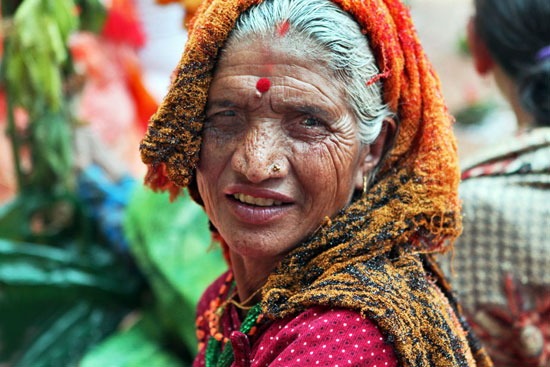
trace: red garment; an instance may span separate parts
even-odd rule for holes
[[[235,356],[233,367],[248,367],[323,366],[397,367],[397,361],[393,348],[385,339],[374,323],[361,317],[358,312],[344,309],[321,307],[313,307],[303,313],[263,324],[252,337],[248,338],[242,333],[234,331],[239,329],[241,321],[235,306],[230,305],[221,319],[222,334],[230,336]],[[199,302],[196,314],[203,315],[211,301],[217,297],[226,276],[225,273],[209,287]],[[200,351],[194,362],[193,367],[205,367],[205,346]],[[208,335],[210,331],[203,325],[201,330]]]

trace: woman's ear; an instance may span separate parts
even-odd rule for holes
[[[492,71],[494,66],[494,62],[492,57],[489,52],[485,44],[478,34],[475,25],[473,16],[469,21],[467,27],[467,40],[472,56],[475,68],[477,72],[481,75],[485,75]]]
[[[376,167],[387,151],[392,143],[394,139],[396,131],[396,124],[394,119],[388,117],[383,121],[381,130],[374,142],[367,146],[363,146],[360,157],[362,163],[360,165],[355,178],[355,186],[356,190],[363,190],[364,182],[364,177],[371,178],[371,173]]]

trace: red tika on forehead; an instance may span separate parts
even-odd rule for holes
[[[290,25],[288,21],[282,21],[277,27],[277,33],[280,37],[284,37],[287,33],[289,29]]]
[[[269,79],[265,78],[260,78],[262,79],[259,79],[256,85],[256,89],[261,93],[265,93],[266,92],[270,89],[271,83]]]

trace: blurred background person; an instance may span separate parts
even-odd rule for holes
[[[550,204],[550,79],[550,2],[546,0],[475,0],[475,13],[468,25],[468,41],[476,70],[482,75],[492,75],[501,92],[512,108],[516,117],[518,129],[516,136],[491,147],[464,164],[460,194],[463,200],[464,228],[463,234],[455,243],[454,260],[444,259],[447,270],[456,274],[452,282],[476,331],[487,347],[496,366],[550,366]]]

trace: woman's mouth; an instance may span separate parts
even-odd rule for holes
[[[254,196],[240,192],[226,194],[231,211],[238,221],[254,225],[262,225],[274,222],[290,211],[293,206],[292,202],[287,202],[284,196],[278,197],[276,193],[255,193],[259,196]]]
[[[242,203],[252,205],[263,207],[279,206],[282,205],[282,201],[278,201],[273,199],[267,198],[255,197],[241,193],[236,193],[232,195],[234,199],[235,199]]]

